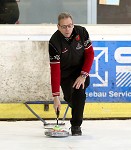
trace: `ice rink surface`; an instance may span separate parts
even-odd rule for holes
[[[0,124],[0,150],[131,150],[131,120],[85,120],[82,125],[82,129],[83,135],[81,136],[71,136],[71,131],[69,137],[61,138],[50,138],[45,136],[44,133],[45,130],[42,122],[40,121],[19,121],[13,122],[1,121]],[[70,126],[70,125],[69,121],[65,121],[67,130]]]

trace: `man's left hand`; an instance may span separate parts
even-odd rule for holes
[[[73,85],[73,88],[79,89],[82,84],[82,86],[83,90],[84,89],[84,85],[86,78],[84,78],[80,75],[76,80]]]

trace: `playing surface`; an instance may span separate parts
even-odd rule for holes
[[[41,121],[25,121],[9,122],[5,122],[1,121],[0,124],[0,149],[3,150],[66,150],[99,150],[130,150],[131,148],[131,120],[101,120],[93,121],[87,120],[89,121],[84,121],[82,127],[83,135],[78,137],[71,136],[64,138],[49,138],[44,135],[45,130]],[[70,127],[69,121],[66,121],[66,128]]]

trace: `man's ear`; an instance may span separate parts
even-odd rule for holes
[[[59,31],[59,27],[60,27],[58,23],[57,26],[57,27]]]

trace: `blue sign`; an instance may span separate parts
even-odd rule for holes
[[[86,102],[131,102],[131,41],[94,41],[93,44],[94,49],[95,53],[95,57],[91,72],[90,73],[91,81],[90,85],[86,90]]]

